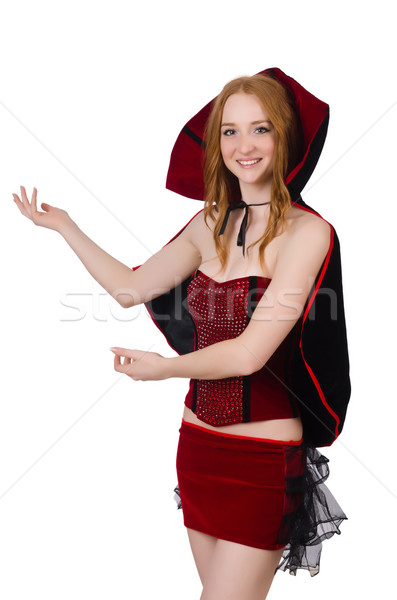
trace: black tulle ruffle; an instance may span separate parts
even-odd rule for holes
[[[307,569],[311,576],[318,574],[320,567],[320,560],[322,549],[322,542],[336,534],[341,534],[339,526],[347,517],[325,483],[329,475],[328,458],[321,454],[315,447],[306,446],[306,467],[302,477],[295,481],[302,500],[296,510],[290,515],[285,516],[285,523],[288,527],[289,535],[289,541],[284,550],[281,561],[276,570],[289,570],[290,574],[296,575],[297,569]]]
[[[297,493],[297,497],[301,498],[297,508],[290,514],[284,516],[279,535],[285,535],[285,531],[288,531],[288,542],[283,552],[281,560],[276,570],[289,571],[291,575],[296,575],[297,569],[307,569],[312,577],[319,573],[322,548],[322,542],[336,534],[340,534],[340,524],[348,518],[324,482],[326,481],[329,475],[328,458],[321,454],[315,447],[306,446],[306,465],[302,477],[294,477],[290,484],[294,489],[288,488],[289,482],[287,482],[287,488],[290,493]],[[182,508],[178,484],[174,489],[174,497],[178,510]],[[282,541],[280,537],[280,543],[286,543],[286,540]]]

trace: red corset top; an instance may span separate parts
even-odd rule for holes
[[[193,411],[199,419],[213,426],[221,426],[235,423],[295,417],[300,415],[294,396],[290,393],[289,376],[290,372],[289,365],[297,338],[294,327],[274,353],[263,368],[248,376],[239,376],[215,380],[191,379],[188,392],[185,399],[185,405]],[[195,326],[195,351],[210,345],[240,335],[246,327],[257,304],[271,281],[271,279],[260,276],[247,276],[219,283],[199,270],[188,286],[187,295],[188,309]]]

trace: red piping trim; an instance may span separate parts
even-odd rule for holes
[[[193,216],[178,232],[166,245],[175,239],[187,226],[198,214],[204,210],[204,208],[202,208],[194,215]]]
[[[333,248],[334,238],[334,230],[331,224],[322,217],[322,216],[307,208],[298,205],[296,206],[319,217],[326,222],[327,222],[330,227],[331,233],[331,237],[330,246],[315,288],[312,295],[309,300],[308,304],[302,319],[302,324],[300,336],[299,346],[303,360],[313,382],[325,407],[334,418],[336,422],[335,433],[335,439],[339,436],[339,430],[340,420],[338,416],[329,405],[326,400],[323,392],[319,383],[303,354],[302,343],[302,338],[303,326],[315,296],[316,295],[329,263],[330,256]]]

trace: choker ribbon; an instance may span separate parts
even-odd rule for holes
[[[237,242],[237,246],[242,246],[243,257],[245,254],[245,236],[248,219],[248,214],[249,206],[254,206],[270,204],[270,202],[266,202],[258,204],[248,204],[241,200],[238,203],[233,205],[229,204],[220,230],[218,235],[222,235],[224,233],[231,211],[238,208],[245,208],[245,212],[240,228],[238,235]]]

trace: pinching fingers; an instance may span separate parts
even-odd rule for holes
[[[132,351],[127,349],[113,347],[109,349],[114,353],[114,367],[116,371],[123,373],[128,373],[130,370],[133,362]]]

